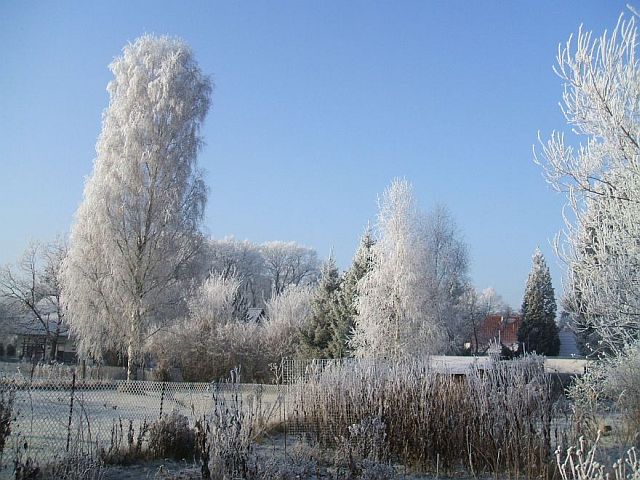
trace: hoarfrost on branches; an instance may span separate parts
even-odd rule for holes
[[[248,307],[264,307],[266,303],[273,293],[277,294],[281,293],[290,285],[311,285],[318,279],[320,264],[315,250],[299,245],[294,242],[273,241],[258,245],[247,240],[241,241],[229,237],[221,240],[209,239],[202,262],[207,265],[210,272],[226,274],[233,272],[241,282],[240,292],[245,302]]]
[[[596,352],[619,353],[640,338],[640,243],[640,121],[640,68],[636,57],[637,35],[636,19],[621,16],[617,25],[612,31],[597,37],[581,28],[577,36],[559,47],[556,72],[565,83],[562,108],[568,123],[576,137],[586,139],[578,148],[572,146],[573,138],[567,142],[563,133],[554,132],[536,159],[544,168],[547,179],[555,188],[566,193],[569,207],[565,215],[566,230],[557,243],[558,252],[568,265],[565,302],[567,309],[579,317],[579,325],[599,339],[599,344],[593,347]]]
[[[556,311],[556,302],[549,269],[541,251],[537,248],[532,259],[532,268],[527,281],[522,307],[522,314],[523,322],[518,331],[518,340],[523,343],[526,351],[533,352],[542,355],[554,356],[559,354],[560,343],[557,326],[555,321]]]
[[[265,263],[259,246],[246,240],[242,241],[237,240],[231,237],[219,240],[210,238],[207,242],[207,252],[203,262],[211,272],[228,275],[233,273],[241,281],[240,292],[248,306],[253,307],[264,305],[265,300],[270,297],[271,285],[265,274]]]
[[[44,333],[45,341],[45,349],[48,348],[47,361],[56,362],[57,347],[60,337],[65,330],[63,323],[65,319],[65,311],[61,302],[60,270],[68,248],[66,241],[59,239],[53,242],[45,244],[34,242],[26,249],[16,266],[6,265],[0,268],[0,297],[6,304],[7,312],[18,315],[19,319],[10,326],[3,326],[15,333],[15,323],[20,324],[23,331],[36,333],[40,332]]]
[[[260,248],[264,261],[265,274],[269,278],[272,288],[272,294],[280,294],[288,285],[308,285],[314,283],[318,278],[320,271],[320,262],[314,250],[297,244],[294,242],[273,241],[262,244]]]
[[[377,227],[378,231],[376,242],[372,249],[372,268],[358,283],[357,315],[355,321],[354,334],[349,344],[357,357],[375,357],[398,358],[408,355],[438,353],[444,349],[446,342],[442,320],[427,306],[430,299],[428,272],[429,254],[424,218],[419,210],[413,194],[412,186],[405,180],[394,180],[384,193],[380,205]]]
[[[300,330],[306,326],[312,314],[311,304],[313,296],[313,291],[310,287],[291,285],[278,295],[273,295],[266,305],[266,313],[267,319],[264,325],[265,339],[272,352],[271,357],[278,359],[292,355],[296,352],[300,341]]]
[[[197,322],[213,322],[217,325],[224,325],[236,319],[235,314],[237,306],[238,295],[241,283],[239,279],[234,275],[217,274],[212,276],[205,281],[196,294],[189,302],[189,316]]]
[[[128,379],[133,374],[147,339],[185,309],[183,287],[189,279],[191,264],[201,242],[199,230],[206,200],[206,188],[196,165],[197,154],[202,142],[199,135],[200,127],[209,107],[211,88],[210,80],[202,74],[188,46],[182,40],[147,35],[126,46],[122,55],[109,66],[115,78],[109,83],[110,103],[104,114],[102,131],[96,147],[97,156],[72,228],[70,249],[62,271],[64,302],[68,309],[71,328],[78,340],[79,354],[99,358],[106,349],[126,353],[128,358]]]
[[[454,332],[460,332],[465,343],[469,340],[471,340],[472,353],[478,354],[480,345],[478,336],[481,324],[486,317],[491,314],[503,313],[508,315],[509,308],[504,302],[501,296],[491,287],[485,289],[479,292],[471,285],[467,284],[461,297],[459,303],[459,309],[458,324],[455,325]]]
[[[428,213],[423,223],[426,253],[425,274],[427,299],[424,307],[436,325],[441,325],[448,338],[448,352],[457,352],[470,335],[469,325],[464,321],[463,312],[463,305],[464,295],[469,283],[468,274],[468,257],[467,246],[461,239],[456,224],[447,208],[442,205],[438,205]]]

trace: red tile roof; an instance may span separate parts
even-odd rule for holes
[[[517,333],[522,323],[522,319],[520,315],[512,315],[506,316],[497,314],[488,316],[482,321],[478,327],[477,336],[478,345],[480,350],[486,348],[491,340],[495,340],[508,347],[516,346],[518,342]],[[472,343],[475,347],[476,338],[472,338]]]

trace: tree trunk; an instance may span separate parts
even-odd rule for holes
[[[58,337],[56,336],[51,338],[51,343],[49,359],[50,363],[56,363],[57,359],[57,353]]]
[[[135,380],[137,375],[137,371],[135,364],[135,349],[133,345],[133,338],[130,338],[129,340],[127,352],[127,381]]]
[[[137,369],[138,357],[140,353],[141,344],[140,339],[140,322],[141,316],[140,311],[137,311],[132,314],[132,321],[130,331],[130,335],[127,352],[127,381],[136,380],[137,378]]]
[[[479,350],[478,337],[477,332],[477,328],[474,321],[473,328],[473,333],[475,341],[475,352],[473,352],[477,355]]]

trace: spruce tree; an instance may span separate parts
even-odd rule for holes
[[[551,356],[558,355],[560,344],[558,330],[555,320],[556,310],[556,303],[549,269],[543,255],[537,248],[533,256],[532,269],[528,277],[522,308],[523,322],[518,333],[518,340],[524,344],[526,351]]]
[[[354,319],[357,313],[357,283],[371,270],[372,256],[371,250],[375,242],[368,226],[358,247],[350,268],[345,272],[343,281],[337,294],[332,317],[331,332],[332,336],[328,346],[328,355],[332,358],[340,358],[348,355],[348,349],[347,345],[354,323]]]
[[[341,280],[335,260],[332,254],[322,268],[320,281],[315,291],[312,301],[312,315],[308,326],[302,332],[302,344],[301,351],[302,355],[308,358],[325,358],[329,357],[328,346],[332,338],[332,316],[335,309],[336,297],[340,286]]]

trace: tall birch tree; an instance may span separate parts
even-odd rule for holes
[[[427,271],[428,254],[424,223],[424,217],[419,210],[409,181],[395,179],[383,194],[378,215],[376,244],[372,246],[372,268],[358,283],[357,313],[353,337],[349,343],[357,357],[375,357],[398,358],[409,355],[436,353],[442,351],[445,341],[442,326],[427,307],[429,297]]]
[[[62,269],[63,299],[68,309],[68,317],[81,354],[98,357],[107,349],[127,353],[127,378],[134,377],[146,340],[155,332],[161,329],[185,307],[182,287],[189,278],[191,262],[202,241],[199,230],[206,201],[206,188],[197,166],[197,153],[201,146],[200,129],[210,104],[211,82],[201,72],[189,47],[179,39],[146,35],[123,48],[123,54],[109,65],[114,77],[109,84],[110,103],[103,116],[102,131],[97,143],[93,172],[86,182],[83,200],[77,211],[71,234],[70,250]]]

